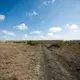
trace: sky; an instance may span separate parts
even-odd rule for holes
[[[0,40],[80,40],[80,0],[0,0]]]

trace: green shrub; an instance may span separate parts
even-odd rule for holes
[[[38,45],[40,43],[37,41],[27,41],[27,44],[32,45]]]
[[[53,47],[56,48],[64,47],[66,45],[65,41],[58,41],[54,43],[53,43],[48,47],[51,48]]]
[[[56,43],[60,46],[65,46],[66,44],[66,42],[64,41],[60,41]]]

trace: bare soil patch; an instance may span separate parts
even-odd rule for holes
[[[39,40],[39,45],[37,42],[37,45],[31,44],[32,42],[28,43],[30,44],[22,43],[8,43],[10,42],[6,43],[0,43],[0,80],[80,80],[80,45],[78,44],[62,45],[57,46],[59,45],[57,44],[58,45],[54,44],[56,45],[53,44],[57,42],[58,41],[42,41],[40,42]]]

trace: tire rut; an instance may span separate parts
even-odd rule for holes
[[[52,54],[50,50],[49,51],[43,43],[41,46],[42,52],[40,58],[40,63],[42,75],[40,80],[79,80],[79,78],[78,78],[74,75],[70,74],[72,73],[66,69],[67,67],[68,69],[67,65],[65,69],[65,65],[64,67],[63,64],[62,65],[57,56],[57,54],[56,56],[54,52],[52,56]],[[65,63],[64,60],[63,62]]]

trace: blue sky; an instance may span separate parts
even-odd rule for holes
[[[60,39],[69,40],[76,39],[80,39],[80,8],[80,0],[0,0],[0,40],[24,40],[31,39],[29,40],[42,39]]]

